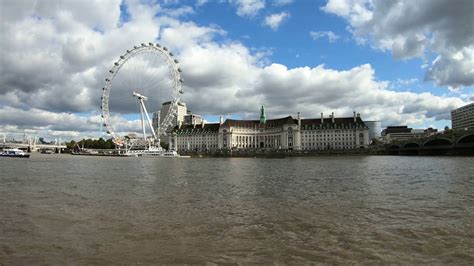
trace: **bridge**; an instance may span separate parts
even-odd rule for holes
[[[0,142],[0,149],[18,148],[30,152],[36,152],[44,150],[51,150],[54,152],[59,153],[68,147],[62,143],[60,139],[55,141],[51,143],[43,143],[39,142],[35,136],[28,136],[27,139],[25,135],[21,141],[9,140],[6,139],[6,135],[7,134],[3,133],[3,141]]]
[[[415,139],[397,143],[391,143],[386,145],[387,152],[391,155],[474,155],[474,132],[470,131],[463,134],[443,135],[442,134],[422,139]]]
[[[51,150],[57,153],[62,153],[60,152],[67,148],[66,145],[52,144],[37,144],[23,143],[5,142],[0,144],[0,146],[4,149],[12,148],[16,148],[28,151],[29,152],[38,152],[42,150]]]

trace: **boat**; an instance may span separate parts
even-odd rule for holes
[[[2,153],[0,153],[0,157],[8,157],[25,158],[29,158],[30,156],[29,154],[25,154],[25,152],[19,149],[4,149]]]
[[[169,150],[167,151],[159,147],[148,147],[147,149],[139,150],[134,150],[130,149],[126,151],[123,155],[125,156],[132,157],[169,157],[167,158],[181,157],[177,152],[173,150]]]

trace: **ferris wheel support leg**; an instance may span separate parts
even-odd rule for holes
[[[142,127],[143,135],[143,137],[146,142],[146,134],[145,129],[144,116],[142,106],[140,106],[141,123]],[[142,103],[141,100],[140,102]]]
[[[157,138],[156,134],[152,125],[152,123],[150,119],[146,108],[142,99],[141,101],[140,99],[141,109],[145,115],[147,120],[146,120],[151,130],[153,138]],[[143,118],[142,121],[143,123]]]

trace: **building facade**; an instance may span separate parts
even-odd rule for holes
[[[415,139],[425,138],[434,135],[439,131],[436,129],[431,128],[425,129],[418,129],[408,128],[408,126],[389,126],[382,131],[382,136],[386,143],[399,142]]]
[[[172,122],[173,124],[171,128],[170,129],[174,128],[179,122],[183,123],[184,119],[184,118],[187,114],[187,108],[186,104],[182,102],[178,102],[177,107],[177,113]],[[169,110],[171,106],[171,102],[164,102],[159,112],[155,112],[158,114],[156,116],[159,117],[159,121],[163,121],[163,120],[169,111]],[[153,117],[156,117],[154,112]]]
[[[474,103],[473,103],[466,105],[451,111],[452,129],[473,129],[474,127]]]
[[[262,105],[260,120],[242,120],[228,119],[219,123],[208,124],[204,123],[191,125],[179,125],[174,128],[170,137],[171,147],[178,151],[183,150],[190,150],[195,151],[228,149],[251,150],[259,149],[274,150],[280,149],[289,150],[326,150],[367,148],[369,141],[368,128],[357,114],[352,117],[335,118],[333,114],[328,118],[324,118],[322,113],[320,119],[301,119],[298,114],[296,119],[290,116],[277,119],[266,119],[265,111]]]
[[[203,121],[202,117],[199,115],[193,114],[189,111],[188,110],[188,114],[184,116],[184,119],[183,123],[184,125],[188,125],[201,124]]]
[[[381,125],[381,121],[364,121],[364,122],[369,129],[369,140],[377,139],[381,137],[381,132],[382,130]]]

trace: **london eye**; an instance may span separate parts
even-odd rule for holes
[[[137,45],[123,53],[111,67],[105,80],[105,84],[102,89],[101,106],[103,125],[116,144],[123,145],[125,132],[141,132],[144,140],[153,141],[158,141],[160,136],[166,135],[166,130],[173,124],[173,120],[177,114],[177,108],[182,92],[182,85],[181,70],[178,66],[179,62],[167,48],[155,43]],[[160,110],[162,102],[170,102],[170,107],[160,114],[157,126],[153,126],[149,116],[148,110],[155,111]],[[130,120],[140,121],[140,125],[134,124],[130,125]],[[150,133],[146,134],[147,128]],[[140,119],[136,118],[138,113]]]

